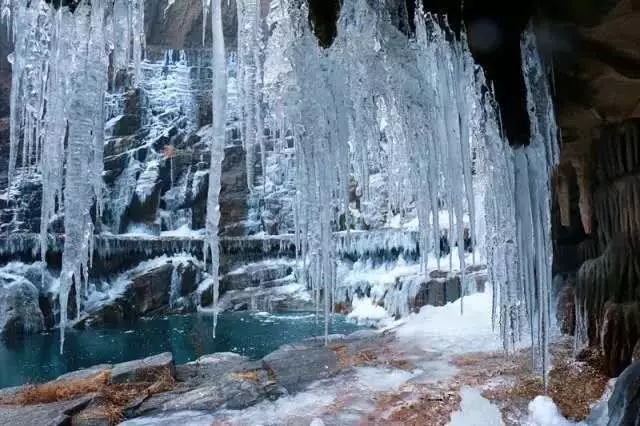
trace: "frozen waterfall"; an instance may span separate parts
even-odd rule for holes
[[[13,71],[11,97],[11,147],[9,177],[14,176],[17,164],[42,175],[43,193],[41,220],[41,254],[45,258],[49,223],[56,213],[64,212],[65,237],[59,297],[60,302],[61,352],[64,344],[64,331],[67,324],[67,304],[70,291],[74,285],[77,303],[85,293],[93,243],[92,207],[99,218],[102,207],[102,181],[105,115],[105,95],[108,85],[110,68],[114,74],[121,71],[137,74],[143,47],[143,0],[105,0],[81,1],[73,13],[67,8],[55,8],[44,0],[3,2],[2,15],[11,17],[15,50],[11,57]]]
[[[264,89],[272,120],[294,134],[297,172],[296,235],[309,287],[315,291],[317,305],[323,305],[327,319],[335,294],[335,248],[331,243],[331,232],[344,231],[348,240],[351,220],[350,187],[355,184],[366,205],[383,187],[390,211],[416,211],[419,224],[419,244],[424,270],[429,253],[438,250],[441,227],[451,230],[456,241],[460,270],[465,271],[464,228],[458,225],[468,213],[471,237],[483,247],[495,290],[494,317],[500,326],[506,351],[513,351],[528,329],[533,342],[535,362],[547,376],[551,271],[549,173],[558,161],[555,121],[544,69],[537,51],[532,30],[522,37],[522,66],[527,85],[532,134],[528,148],[511,149],[501,130],[499,115],[490,84],[485,81],[482,70],[475,65],[464,34],[458,39],[449,28],[444,17],[433,16],[418,8],[415,19],[416,35],[409,40],[393,24],[383,2],[373,6],[367,0],[347,0],[342,5],[338,27],[338,35],[330,49],[321,49],[306,23],[308,11],[290,1],[280,0],[270,12],[277,24],[268,43],[266,62],[277,65]],[[383,172],[384,185],[373,186],[371,171]],[[438,222],[442,209],[448,211],[448,225]]]
[[[246,155],[248,188],[261,186],[264,199],[269,190],[287,196],[295,225],[296,253],[302,261],[304,280],[324,310],[327,324],[336,300],[338,251],[344,246],[363,253],[368,240],[352,232],[370,227],[388,241],[392,235],[386,226],[397,216],[419,224],[404,246],[419,247],[422,272],[427,273],[428,259],[438,256],[443,229],[458,247],[447,262],[450,270],[455,262],[464,275],[466,240],[483,249],[477,256],[487,260],[494,289],[494,316],[507,351],[514,351],[519,341],[531,336],[535,363],[547,374],[550,315],[551,266],[549,172],[558,163],[557,133],[546,76],[531,29],[522,38],[522,70],[526,82],[532,132],[528,147],[512,149],[502,132],[499,113],[490,85],[471,55],[464,32],[459,38],[449,28],[444,17],[433,16],[418,8],[415,15],[415,34],[409,38],[394,25],[385,1],[349,0],[342,2],[337,37],[330,48],[322,49],[309,27],[307,5],[293,0],[272,0],[267,18],[268,36],[258,0],[238,0],[237,100]],[[16,169],[42,175],[41,254],[51,239],[47,230],[53,217],[64,211],[66,232],[60,291],[61,329],[66,327],[67,298],[73,285],[80,303],[90,266],[95,217],[101,217],[104,121],[111,116],[105,105],[105,95],[118,72],[130,73],[137,83],[143,47],[143,0],[82,0],[74,13],[63,7],[56,9],[44,0],[2,0],[1,18],[11,18],[14,40],[9,177],[17,176]],[[203,16],[212,20],[213,120],[209,136],[211,154],[204,249],[205,260],[210,258],[214,285],[214,319],[217,315],[220,216],[219,199],[227,117],[227,65],[223,35],[222,0],[202,0]],[[254,177],[259,163],[262,179]],[[267,148],[266,133],[273,139]],[[106,104],[118,104],[117,96]],[[253,159],[259,149],[260,161]]]

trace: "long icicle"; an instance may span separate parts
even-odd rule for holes
[[[219,284],[219,229],[220,213],[219,198],[220,194],[222,162],[224,158],[224,151],[226,131],[227,83],[226,57],[222,21],[222,0],[214,0],[211,9],[212,35],[212,60],[213,78],[212,107],[213,111],[211,140],[210,145],[211,155],[207,204],[206,225],[206,236],[204,246],[204,252],[205,264],[209,253],[211,258],[210,272],[213,280],[213,338],[216,334],[218,310]]]

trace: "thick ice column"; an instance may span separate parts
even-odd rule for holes
[[[238,68],[242,71],[238,73],[239,101],[241,111],[242,129],[242,135],[243,143],[246,153],[247,181],[249,189],[253,189],[255,176],[255,162],[254,158],[256,147],[260,145],[263,131],[262,124],[261,98],[262,80],[261,51],[260,27],[261,23],[260,2],[256,0],[237,0],[238,30]]]
[[[212,62],[213,74],[213,91],[212,98],[213,118],[211,138],[211,156],[207,205],[205,250],[204,257],[206,262],[209,255],[211,259],[211,267],[210,271],[213,282],[214,338],[217,323],[219,286],[219,229],[220,213],[219,200],[221,181],[221,173],[225,142],[227,95],[227,75],[225,49],[223,34],[221,7],[222,0],[214,0],[211,9],[213,48]]]

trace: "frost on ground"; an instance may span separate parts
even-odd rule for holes
[[[497,334],[493,332],[491,315],[492,309],[492,293],[489,285],[484,293],[478,293],[464,297],[441,307],[424,306],[419,313],[410,315],[397,330],[397,336],[403,344],[414,346],[425,351],[437,351],[452,355],[465,353],[499,351],[502,347],[502,343]],[[463,309],[464,314],[460,315]]]

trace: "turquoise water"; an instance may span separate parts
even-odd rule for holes
[[[219,316],[216,340],[212,338],[212,316],[193,314],[160,318],[142,319],[119,328],[76,330],[69,331],[66,335],[64,356],[59,354],[59,334],[55,332],[30,336],[21,341],[5,342],[0,343],[0,388],[49,380],[67,372],[103,363],[117,363],[140,358],[167,351],[173,352],[177,364],[192,361],[205,354],[232,351],[257,360],[284,344],[324,334],[324,320],[317,321],[314,313],[276,314],[245,313],[224,313]],[[335,316],[329,333],[349,333],[362,328],[346,321],[343,316]]]

